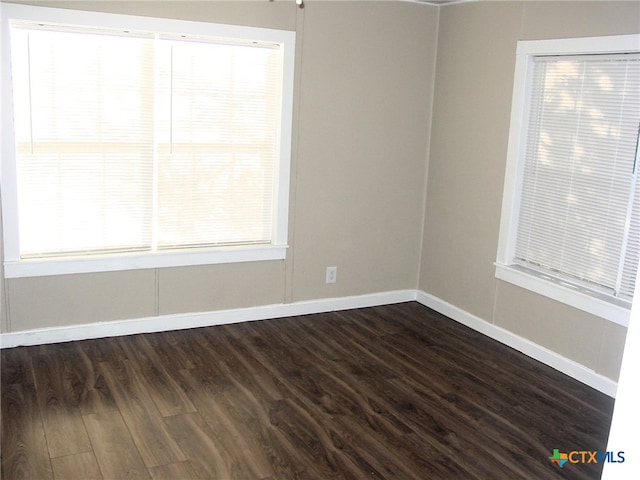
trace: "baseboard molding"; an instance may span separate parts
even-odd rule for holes
[[[514,333],[486,321],[466,311],[430,294],[420,291],[416,291],[416,300],[420,303],[474,330],[498,341],[575,379],[611,397],[615,398],[617,386],[616,382],[578,363]]]
[[[197,313],[190,313],[158,316],[135,319],[104,322],[38,329],[0,334],[0,348],[6,348],[64,342],[69,341],[186,329],[258,320],[262,320],[375,306],[412,301],[416,299],[416,290],[401,290],[354,296],[303,301],[287,304],[279,304]]]
[[[208,312],[156,316],[137,319],[75,325],[0,334],[0,348],[6,348],[145,333],[186,329],[259,320],[263,320],[376,306],[411,301],[416,301],[466,326],[506,345],[610,396],[615,397],[617,383],[576,362],[482,319],[439,298],[418,290],[400,290],[363,295],[303,301],[286,304],[278,304]]]

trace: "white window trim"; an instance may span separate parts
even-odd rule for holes
[[[167,267],[206,265],[255,261],[278,260],[285,258],[287,246],[232,246],[213,251],[184,250],[165,253],[136,254],[131,253],[81,257],[74,257],[56,258],[40,260],[22,260],[18,262],[5,262],[5,278],[17,278],[84,273]]]
[[[638,52],[640,48],[640,34],[616,36],[545,40],[521,41],[517,45],[510,128],[500,228],[496,265],[496,278],[516,285],[590,313],[620,325],[628,326],[631,302],[616,300],[552,279],[546,275],[514,265],[512,261],[514,257],[522,174],[524,164],[521,160],[522,151],[525,147],[524,141],[527,131],[529,79],[534,56],[554,54],[559,55]]]
[[[292,127],[295,51],[295,32],[262,28],[92,12],[2,3],[0,7],[0,31],[2,64],[0,68],[1,121],[0,136],[2,164],[0,170],[2,202],[5,278],[12,278],[136,269],[285,259],[287,250]],[[127,28],[169,34],[176,32],[241,40],[249,39],[275,43],[283,45],[283,86],[280,140],[280,159],[277,168],[272,243],[268,245],[222,247],[144,254],[104,255],[28,260],[20,260],[19,252],[16,170],[11,87],[9,25],[10,20],[38,21],[54,23],[101,26],[107,28]]]

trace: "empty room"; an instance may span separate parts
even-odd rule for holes
[[[234,479],[245,480],[332,479],[631,479],[640,476],[638,442],[637,377],[639,304],[634,295],[640,255],[640,1],[338,0],[1,0],[1,223],[0,227],[1,479]]]

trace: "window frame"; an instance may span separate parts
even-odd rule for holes
[[[497,278],[595,315],[622,326],[628,326],[631,302],[595,292],[563,280],[555,279],[548,275],[514,264],[515,251],[524,165],[525,142],[528,125],[531,84],[531,72],[535,56],[637,53],[640,51],[640,34],[593,37],[563,39],[519,41],[517,46],[510,126],[508,141],[507,157],[495,274]]]
[[[2,164],[0,170],[5,278],[12,278],[138,269],[286,259],[288,244],[288,228],[291,149],[292,142],[295,50],[295,32],[291,31],[160,18],[82,11],[1,3],[0,36],[2,40],[0,89],[2,126],[0,133]],[[280,45],[282,53],[282,96],[279,150],[279,159],[276,163],[272,236],[270,244],[244,245],[177,249],[162,252],[113,254],[26,259],[20,259],[19,251],[15,138],[13,124],[10,57],[10,24],[11,20],[36,21],[61,24],[147,31],[163,35],[184,34],[224,38],[234,41],[261,41]]]

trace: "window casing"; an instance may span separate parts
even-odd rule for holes
[[[3,66],[3,140],[2,169],[5,275],[14,277],[259,260],[282,259],[286,253],[295,32],[2,4]]]
[[[496,273],[499,278],[623,325],[627,324],[640,248],[640,183],[638,179],[638,139],[640,124],[640,35],[519,42],[518,46],[506,175]]]

